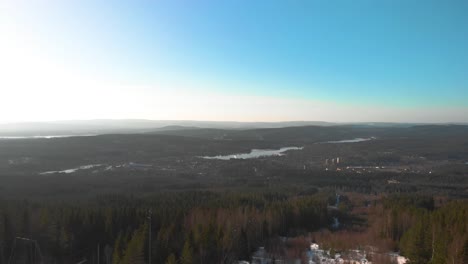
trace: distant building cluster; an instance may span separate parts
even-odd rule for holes
[[[325,160],[325,164],[326,166],[331,165],[336,165],[340,164],[340,157],[336,157],[336,158],[327,159]]]

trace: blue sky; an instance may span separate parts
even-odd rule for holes
[[[36,81],[17,84],[17,77],[4,83],[1,88],[15,103],[25,92],[38,95],[34,98],[50,106],[46,111],[33,113],[27,109],[2,121],[110,118],[192,119],[218,120],[266,121],[296,120],[355,121],[468,122],[468,1],[431,1],[427,0],[397,1],[348,0],[336,1],[232,1],[71,1],[8,1],[0,5],[0,28],[5,44],[0,49],[11,60],[2,67],[4,73]],[[89,101],[90,112],[83,111],[78,103],[60,104],[56,101]],[[162,96],[164,107],[155,107],[148,98],[157,98]],[[89,98],[108,94],[115,103]],[[279,106],[289,108],[270,112],[264,109]],[[11,68],[12,62],[20,61],[17,71]],[[122,109],[122,101],[130,107],[139,110]],[[102,105],[115,111],[102,111]],[[23,64],[36,65],[25,70]],[[222,100],[231,108],[224,110]],[[88,95],[80,97],[79,89]],[[59,116],[55,109],[63,108]],[[37,105],[33,99],[28,104]],[[188,106],[196,111],[183,109]]]

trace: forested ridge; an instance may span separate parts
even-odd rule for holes
[[[309,196],[294,197],[276,193],[245,194],[206,192],[184,192],[172,194],[163,194],[148,198],[133,198],[122,196],[112,196],[100,197],[88,203],[76,204],[49,204],[20,201],[2,201],[1,206],[1,238],[3,251],[2,258],[3,264],[9,257],[7,253],[13,250],[17,253],[15,258],[21,258],[26,256],[22,245],[16,243],[16,248],[12,249],[14,238],[18,236],[36,239],[42,250],[46,263],[75,263],[85,258],[91,260],[96,259],[98,243],[101,247],[101,261],[111,258],[112,263],[145,263],[148,259],[148,246],[149,210],[151,210],[152,256],[154,263],[161,263],[174,259],[182,263],[228,263],[238,259],[248,259],[252,251],[273,236],[284,235],[295,229],[313,230],[327,225],[328,219],[325,201]]]
[[[292,237],[329,228],[333,213],[327,208],[330,198],[326,193],[300,195],[287,192],[243,192],[194,191],[186,192],[165,193],[146,197],[137,197],[118,195],[101,196],[86,202],[40,202],[3,200],[0,204],[0,261],[6,264],[11,257],[12,263],[25,263],[41,258],[26,241],[15,241],[15,236],[35,239],[41,251],[43,263],[77,263],[85,259],[90,263],[97,263],[98,251],[100,263],[149,263],[149,229],[151,220],[151,263],[233,263],[238,260],[249,260],[253,252],[260,246],[267,246],[279,236]],[[385,197],[371,206],[367,221],[368,228],[358,232],[370,234],[367,243],[375,240],[390,241],[388,250],[399,251],[414,263],[468,263],[468,205],[465,200],[441,201],[438,206],[432,197],[410,195]],[[345,214],[350,210],[345,201],[339,209]],[[346,249],[330,243],[330,247],[337,251]]]

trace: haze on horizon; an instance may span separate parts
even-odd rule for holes
[[[0,0],[0,122],[102,119],[204,120],[213,121],[283,121],[314,120],[334,122],[468,122],[468,4],[464,1],[369,1],[297,1],[293,3],[281,1],[113,1],[112,5],[105,1],[44,1]]]

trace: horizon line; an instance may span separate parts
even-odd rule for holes
[[[43,123],[41,124],[48,123],[73,122],[80,122],[103,121],[137,121],[160,122],[189,122],[222,123],[243,123],[247,124],[262,123],[272,124],[289,123],[309,123],[307,122],[338,124],[370,124],[374,123],[379,124],[442,124],[440,125],[449,124],[463,124],[468,125],[468,122],[462,121],[430,122],[418,122],[404,121],[400,122],[392,121],[348,121],[344,122],[340,121],[309,120],[301,120],[279,121],[249,121],[227,120],[208,120],[186,119],[157,119],[135,118],[98,118],[94,119],[64,119],[52,120],[30,121],[22,121],[4,122],[0,121],[0,125],[26,124]]]

